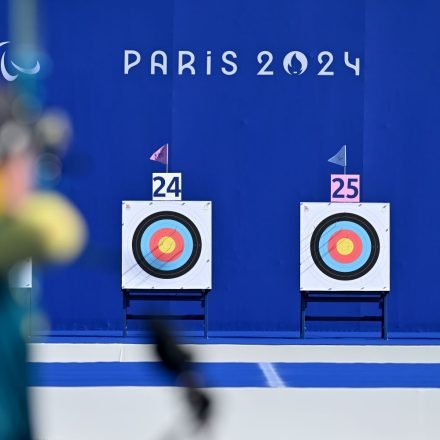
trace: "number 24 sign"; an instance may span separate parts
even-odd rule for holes
[[[346,174],[348,175],[340,174],[331,174],[331,202],[360,202],[360,175],[356,174]]]
[[[153,173],[152,185],[153,195],[152,194],[153,200],[182,200],[182,177],[181,173]]]

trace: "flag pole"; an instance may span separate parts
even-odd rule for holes
[[[347,147],[348,146],[344,145],[345,151],[344,149],[345,155],[344,170],[344,175],[346,175],[347,161]]]

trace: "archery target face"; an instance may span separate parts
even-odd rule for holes
[[[360,204],[348,203],[340,204],[318,203],[301,203],[301,259],[300,286],[301,290],[320,291],[330,290],[341,291],[386,291],[390,290],[389,273],[389,204],[370,203]]]
[[[20,262],[16,264],[9,270],[8,277],[9,287],[14,288],[32,288],[32,259],[29,258],[24,261]]]
[[[211,289],[211,202],[123,202],[123,250],[122,273],[122,287],[128,289]]]

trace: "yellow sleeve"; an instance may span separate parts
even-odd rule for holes
[[[20,224],[17,221],[4,219],[0,221],[0,273],[4,274],[16,263],[30,257],[35,260],[40,261],[45,259],[44,248],[41,237],[33,229]]]

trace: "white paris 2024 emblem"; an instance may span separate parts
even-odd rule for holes
[[[0,61],[0,70],[3,77],[8,81],[14,81],[18,77],[19,73],[25,73],[23,74],[33,75],[37,74],[40,70],[40,64],[37,59],[35,66],[31,68],[25,68],[18,65],[11,60],[10,62],[13,67],[17,73],[13,74],[9,73],[9,72],[6,68],[5,58],[6,54],[6,50],[4,50]],[[8,41],[0,43],[0,47],[7,45],[10,42]]]

